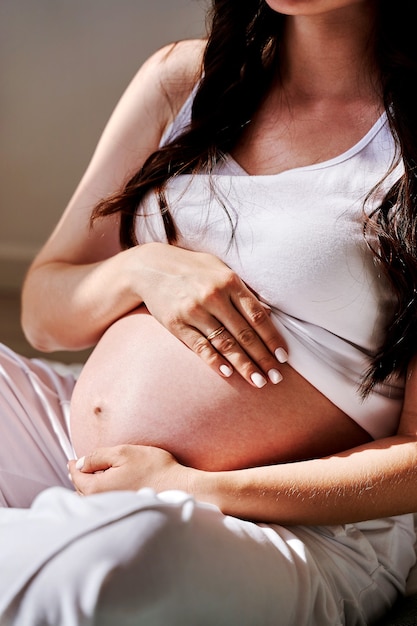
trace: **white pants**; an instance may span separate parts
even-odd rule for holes
[[[68,405],[74,379],[60,376],[42,364],[23,359],[1,347],[0,352],[0,489],[3,507],[0,511],[0,626],[206,626],[329,626],[370,624],[390,607],[398,594],[404,591],[406,575],[414,562],[414,536],[412,515],[341,526],[287,528],[276,525],[256,524],[223,515],[216,507],[198,502],[183,492],[170,491],[159,494],[145,488],[137,492],[114,492],[81,498],[69,488],[65,462],[72,452],[68,437]]]

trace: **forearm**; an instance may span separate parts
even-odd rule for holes
[[[375,442],[328,458],[227,472],[210,473],[191,470],[187,476],[188,484],[184,486],[200,499],[217,505],[224,513],[247,519],[284,524],[316,525],[345,523],[417,511],[417,441],[409,437],[394,437]]]
[[[133,286],[131,266],[130,251],[125,251],[103,261],[85,264],[77,264],[55,261],[36,266],[30,270],[22,290],[22,325],[29,342],[37,348],[47,352],[61,349],[80,350],[94,345],[108,326],[113,322],[141,304],[142,300]]]
[[[114,322],[142,304],[144,300],[143,294],[153,292],[156,286],[161,284],[170,272],[178,274],[177,282],[182,286],[182,276],[197,253],[185,251],[163,243],[148,243],[122,251],[118,251],[107,258],[93,262],[83,262],[79,260],[79,253],[70,252],[65,260],[58,259],[57,252],[41,254],[30,269],[23,286],[22,295],[22,325],[28,341],[40,350],[47,352],[60,349],[79,350],[95,345],[105,330]],[[169,285],[163,294],[168,304],[172,298]],[[163,310],[169,310],[167,306],[163,306]]]

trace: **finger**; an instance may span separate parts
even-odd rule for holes
[[[270,318],[270,313],[260,301],[248,290],[232,296],[231,299],[235,308],[247,324],[237,331],[237,337],[242,336],[242,345],[247,349],[249,344],[257,345],[252,340],[251,335],[247,330],[247,326],[253,330],[271,354],[277,359],[279,363],[285,363],[288,359],[288,355],[285,344],[273,322]],[[231,320],[228,325],[239,324],[239,319],[235,320]]]
[[[222,321],[221,326],[210,326],[213,330],[208,336],[212,345],[218,353],[223,355],[243,377],[258,387],[264,386],[265,382],[261,376],[275,384],[282,380],[282,374],[278,365],[287,362],[288,356],[282,339],[270,318],[269,311],[244,285],[237,292],[240,297],[236,300],[242,311],[238,311],[231,297],[228,302],[219,298],[217,302],[217,318]],[[245,303],[244,307],[241,301]]]
[[[261,388],[269,381],[277,385],[282,379],[282,375],[278,368],[278,362],[275,355],[270,352],[256,332],[236,309],[229,298],[220,297],[214,302],[218,318],[214,317],[203,309],[198,309],[199,319],[191,325],[181,324],[181,328],[177,325],[176,334],[182,341],[213,369],[227,378],[236,370],[242,377],[254,387]],[[268,319],[268,311],[255,299],[264,317]],[[229,320],[227,329],[218,319]],[[194,321],[197,317],[197,311],[194,311]]]
[[[183,341],[191,350],[211,367],[215,371],[225,378],[229,378],[233,373],[233,368],[231,364],[223,355],[218,352],[207,338],[196,329],[192,328],[193,329],[186,330]]]
[[[243,298],[250,296],[246,309],[241,305],[244,316],[236,308],[230,297],[220,290],[212,292],[208,310],[200,305],[192,307],[182,319],[177,316],[169,329],[175,335],[213,369],[222,376],[229,377],[235,370],[254,387],[261,388],[269,381],[276,384],[282,380],[282,375],[278,368],[279,362],[284,362],[287,356],[275,327],[269,320],[269,310],[240,282],[237,292]],[[263,321],[268,320],[267,328],[270,335],[263,329],[263,335],[268,338],[270,347],[266,345],[255,329],[246,319],[248,306],[252,306],[251,314],[253,319],[252,323],[256,322],[259,328],[263,328]],[[273,354],[275,345],[277,353]]]
[[[262,388],[267,384],[268,380],[274,384],[279,383],[282,379],[282,375],[277,366],[277,362],[274,356],[270,354],[251,328],[246,325],[238,334],[238,339],[231,333],[227,330],[215,336],[211,341],[212,346],[221,354],[226,357],[240,375],[254,386],[258,388]],[[252,348],[252,354],[256,357],[252,360],[250,348]]]
[[[265,303],[261,301],[260,302],[261,306],[263,307],[267,315],[270,316],[272,312],[272,310],[270,306]]]
[[[76,470],[72,475],[72,482],[78,494],[83,495],[87,495],[101,492],[109,490],[106,479],[107,475],[105,472],[95,473],[86,473]]]
[[[267,383],[267,379],[264,374],[261,368],[253,362],[246,352],[242,348],[231,333],[222,325],[218,325],[216,329],[210,332],[206,337],[195,329],[190,329],[186,331],[185,343],[201,358],[211,367],[225,377],[229,377],[234,370],[235,370],[254,387],[261,388]],[[273,364],[273,367],[268,367],[268,377],[272,382],[277,383],[282,379],[282,375],[277,371],[275,358],[269,355],[270,360]],[[268,351],[264,348],[266,355]]]
[[[229,295],[227,303],[221,296],[224,294],[216,292],[211,295],[217,311],[221,313],[218,316],[229,330],[239,340],[240,335],[248,337],[248,343],[252,342],[250,334],[247,330],[247,326],[254,330],[271,354],[275,356],[280,363],[284,363],[288,358],[285,343],[271,319],[272,308],[264,301],[260,299],[260,295],[237,275],[232,273],[229,277],[228,291]],[[243,326],[241,318],[246,322]]]
[[[226,331],[212,338],[211,343],[219,353],[223,355],[244,378],[257,379],[260,384],[255,386],[262,386],[258,374],[265,374],[271,382],[278,383],[282,377],[277,365],[287,362],[288,356],[285,344],[270,317],[271,310],[269,306],[259,300],[256,293],[251,289],[235,274],[230,274],[227,289],[227,298],[224,290],[215,290],[210,293],[209,310],[220,323],[207,326],[208,332],[205,332],[205,326],[197,325],[202,333],[210,336],[219,327],[225,327]]]
[[[114,466],[115,456],[113,449],[109,448],[99,448],[91,453],[81,457],[74,463],[74,469],[82,472],[91,474],[104,471]]]
[[[108,470],[115,467],[115,463],[110,461],[107,455],[112,450],[103,448],[84,457],[80,457],[77,461],[73,460],[68,463],[69,477],[73,484],[76,491],[81,495],[87,495],[109,490],[108,479]]]

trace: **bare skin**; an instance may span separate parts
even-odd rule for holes
[[[172,446],[182,447],[179,437],[197,439],[191,427],[172,412],[172,403],[177,402],[181,385],[184,412],[189,402],[202,418],[201,432],[218,425],[217,451],[227,444],[236,464],[253,463],[255,454],[238,457],[229,438],[248,440],[243,447],[260,443],[259,459],[295,459],[330,453],[330,457],[230,471],[206,472],[179,464],[173,456],[159,447],[124,445],[91,451],[79,464],[68,464],[74,484],[80,493],[151,486],[156,489],[182,488],[234,515],[284,523],[338,523],[417,510],[416,472],[417,450],[416,375],[411,370],[406,388],[406,402],[397,433],[392,438],[369,442],[350,419],[342,415],[287,366],[279,366],[272,354],[281,345],[279,336],[264,319],[257,299],[249,295],[236,280],[223,280],[223,272],[213,260],[205,265],[197,254],[162,245],[149,244],[122,251],[119,244],[117,218],[104,219],[91,230],[88,222],[95,202],[120,187],[158,145],[162,135],[198,79],[204,42],[183,42],[157,54],[139,71],[112,117],[88,169],[61,220],[30,269],[23,291],[23,324],[31,343],[45,350],[76,349],[96,344],[109,327],[84,373],[77,391],[79,398],[97,389],[85,408],[73,403],[74,438],[79,438],[83,428],[91,444],[102,442],[121,423],[130,442],[138,434],[136,421],[144,401],[136,394],[128,411],[122,403],[133,398],[120,393],[104,406],[103,380],[95,375],[95,367],[112,387],[134,372],[147,377],[141,389],[148,400],[152,389],[153,419],[163,420],[166,427],[178,429]],[[275,82],[232,154],[248,173],[269,174],[331,158],[355,144],[381,115],[382,99],[375,86],[378,80],[368,46],[378,5],[375,0],[266,0],[272,9],[287,14],[282,50],[286,57],[281,83]],[[216,349],[204,338],[222,324],[236,341],[232,350]],[[252,373],[263,375],[276,366],[285,379],[276,386],[267,381],[261,390],[253,386]],[[226,423],[228,438],[220,436],[225,426],[225,408],[211,414],[212,422],[203,419],[225,388],[230,393]],[[124,341],[123,317],[145,303],[154,318],[139,314]],[[162,336],[157,321],[176,337],[175,350]],[[250,329],[255,339],[247,352],[239,338]],[[207,455],[195,464],[209,464],[213,456],[201,436],[200,447]],[[231,402],[246,384],[246,403]],[[147,324],[153,324],[152,347],[148,347]],[[104,358],[109,357],[111,370],[100,370]],[[221,367],[231,366],[233,374],[225,379]],[[291,449],[300,445],[299,434],[306,440],[303,448]],[[170,394],[161,402],[169,380]],[[265,434],[262,440],[256,438],[259,427]],[[208,386],[211,371],[218,377]],[[271,445],[271,431],[279,442]],[[300,411],[308,405],[308,418]],[[318,450],[321,435],[326,443]],[[121,440],[118,434],[108,444]],[[217,292],[216,299],[205,296]]]
[[[278,385],[267,384],[263,389],[254,389],[236,374],[226,379],[213,375],[196,357],[152,319],[139,314],[118,321],[106,331],[90,359],[75,390],[72,406],[72,434],[77,454],[82,455],[98,447],[127,443],[155,445],[171,452],[181,461],[194,467],[211,470],[230,469],[324,456],[371,441],[369,435],[287,365],[278,367],[284,378]],[[355,144],[372,126],[381,113],[379,98],[370,86],[368,78],[357,72],[357,61],[364,54],[360,30],[353,46],[351,33],[345,37],[343,24],[356,10],[355,3],[351,5],[342,18],[320,16],[305,23],[302,29],[315,28],[305,59],[299,35],[299,21],[288,20],[288,62],[283,84],[271,90],[233,152],[233,156],[249,174],[271,174],[332,158]],[[322,37],[326,44],[326,58],[332,58],[334,76],[339,75],[342,65],[344,81],[329,81],[329,65],[323,63]],[[156,284],[162,284],[162,272],[152,281],[153,293],[141,292],[152,314],[157,311],[153,301]],[[329,37],[329,21],[339,25]],[[164,308],[168,310],[173,297],[171,292]],[[314,76],[314,81],[305,85],[305,76]],[[201,330],[206,335],[219,324]],[[225,319],[218,316],[220,323],[230,328]],[[112,383],[116,375],[118,380],[117,387]],[[301,57],[303,72],[298,70]]]
[[[187,465],[211,471],[233,469],[322,456],[364,443],[371,439],[367,433],[338,409],[288,365],[281,365],[284,379],[278,385],[268,384],[261,389],[255,389],[238,376],[225,379],[208,369],[196,355],[174,337],[141,307],[139,311],[116,322],[103,336],[83,370],[74,391],[71,407],[71,431],[76,453],[81,456],[99,447],[127,443],[154,445],[166,449]]]

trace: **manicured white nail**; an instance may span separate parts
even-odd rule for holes
[[[85,461],[85,456],[81,457],[77,460],[76,465],[75,464],[76,469],[81,470],[83,469]]]
[[[233,371],[230,367],[224,364],[222,365],[219,368],[221,372],[225,377],[229,377],[232,375]]]
[[[254,372],[250,377],[252,381],[257,388],[261,388],[267,384],[266,380],[263,376],[256,372]]]
[[[276,350],[275,351],[275,355],[277,359],[280,363],[286,363],[288,359],[288,353],[281,347]]]
[[[270,380],[273,384],[276,384],[282,381],[283,377],[279,371],[275,369],[270,369],[268,372],[268,376]]]

